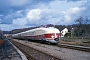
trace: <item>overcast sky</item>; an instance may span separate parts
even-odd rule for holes
[[[28,27],[35,26],[50,24],[59,25],[68,25],[75,24],[75,19],[76,19],[81,16],[86,17],[84,16],[89,16],[90,18],[90,1],[88,0],[0,0],[0,29],[5,31],[9,31],[15,29]]]

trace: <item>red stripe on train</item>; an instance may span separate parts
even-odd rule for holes
[[[45,34],[33,36],[19,36],[22,38],[34,38],[38,39],[43,38],[59,38],[60,37],[60,33],[51,33],[49,34]]]

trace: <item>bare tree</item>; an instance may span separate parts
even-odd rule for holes
[[[88,24],[89,22],[90,21],[88,16],[84,16],[86,17],[81,17],[75,20],[75,22],[78,22],[77,26],[78,24],[77,28],[78,26],[78,31],[77,29],[78,33],[78,36],[86,36],[87,35],[88,36],[90,31],[89,28],[89,26],[90,24]]]
[[[84,23],[83,22],[84,18],[82,17],[79,18],[75,20],[76,23],[77,21],[80,25]]]

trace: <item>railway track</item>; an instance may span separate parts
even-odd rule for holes
[[[29,60],[63,60],[58,58],[45,53],[35,49],[22,44],[12,40],[10,40],[13,44],[19,48],[26,56],[28,59]]]
[[[90,47],[79,46],[66,44],[58,44],[57,46],[65,48],[68,48],[76,50],[85,51],[86,52],[90,52]]]
[[[83,51],[88,52],[90,52],[90,47],[80,46],[67,44],[62,44],[58,43],[60,44],[50,44],[50,45],[59,47],[63,48],[67,48],[75,50]]]
[[[80,46],[73,45],[67,44],[62,44],[58,43],[60,44],[49,44],[51,45],[63,48],[67,48],[75,50],[83,51],[88,52],[90,52],[90,47]],[[40,43],[42,44],[41,41]],[[38,43],[39,43],[39,42],[38,41]]]
[[[90,47],[80,46],[73,45],[67,44],[62,44],[58,43],[60,44],[50,44],[50,45],[59,47],[63,48],[67,48],[75,50],[83,51],[88,52],[90,52]]]

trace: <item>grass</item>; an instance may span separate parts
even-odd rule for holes
[[[86,38],[76,37],[68,38],[64,37],[66,38],[61,38],[61,39],[60,43],[67,44],[75,45],[84,46],[90,47],[90,38]]]

